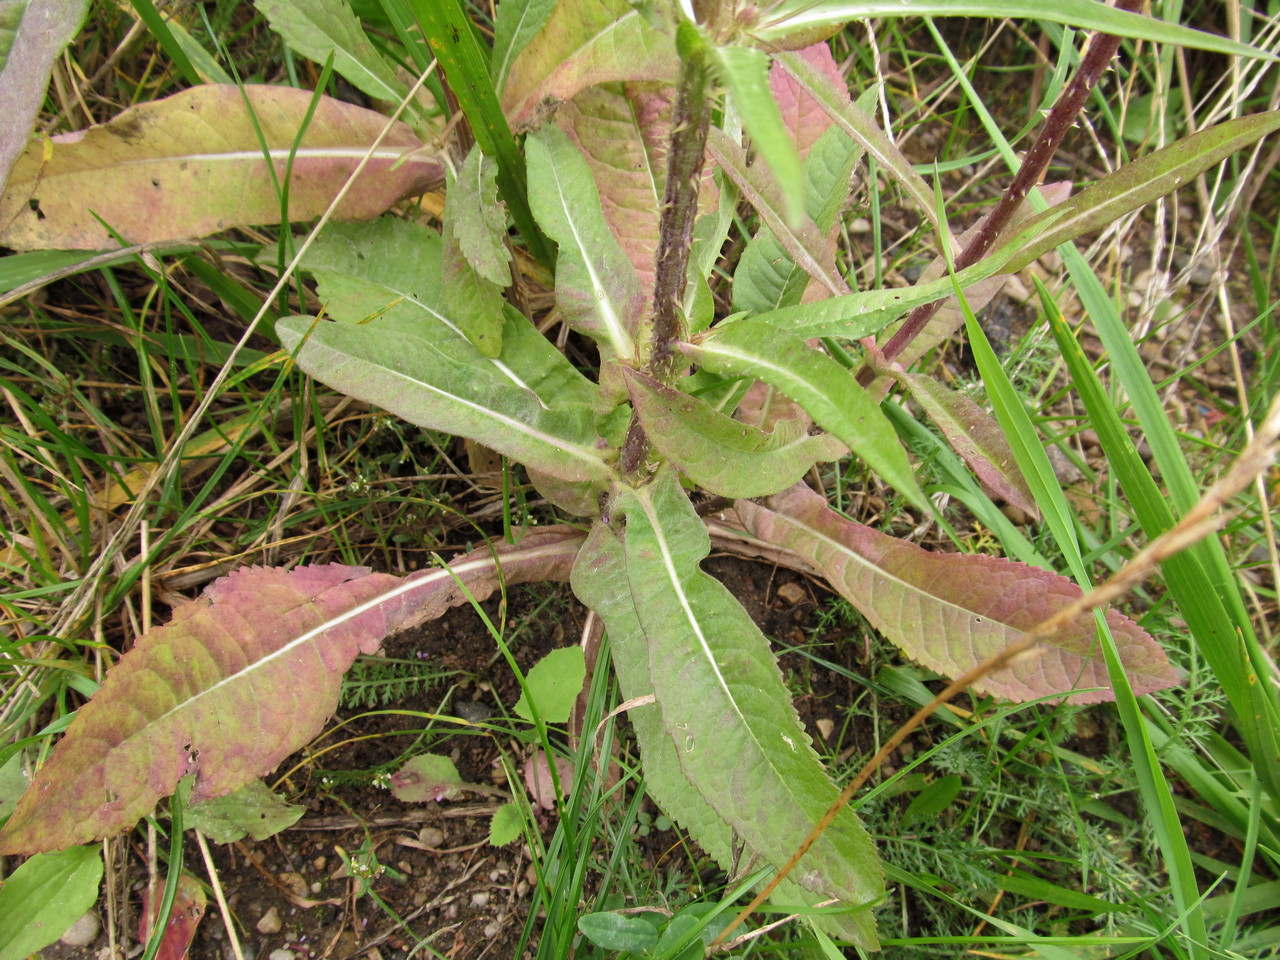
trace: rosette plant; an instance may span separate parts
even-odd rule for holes
[[[1276,112],[1224,122],[1140,159],[1074,194],[1033,188],[1124,35],[1256,56],[1256,50],[1095,2],[1000,4],[1000,15],[1046,19],[1098,31],[1061,89],[1006,195],[969,235],[954,237],[934,190],[874,120],[875,88],[853,99],[823,39],[854,18],[991,13],[974,3],[717,3],[609,0],[501,1],[490,51],[453,0],[387,0],[393,24],[420,24],[459,107],[438,158],[449,174],[441,227],[420,213],[327,225],[301,255],[324,310],[276,323],[285,361],[336,389],[426,428],[488,446],[519,467],[562,522],[512,531],[507,541],[405,579],[346,566],[243,570],[217,582],[124,657],[78,716],[0,835],[0,852],[31,853],[111,835],[133,824],[191,773],[194,801],[222,795],[267,772],[316,734],[336,706],[340,677],[358,651],[373,651],[385,635],[513,582],[562,578],[603,621],[651,796],[720,864],[780,869],[840,794],[798,720],[769,642],[730,591],[700,567],[715,541],[784,561],[822,578],[912,659],[945,676],[961,676],[1082,595],[1077,583],[1014,558],[929,551],[848,519],[815,486],[825,466],[851,458],[881,485],[899,520],[928,518],[934,510],[901,437],[905,394],[971,468],[970,486],[1035,518],[1054,499],[1041,448],[1003,389],[1003,376],[971,313],[992,297],[1001,277],[1159,197],[1280,125]],[[1083,704],[1146,693],[1178,682],[1161,646],[1119,610],[1077,617],[1026,656],[980,676],[977,691],[1010,701],[1061,697]],[[909,199],[936,238],[937,262],[913,287],[854,290],[837,257],[837,224],[869,161]],[[877,850],[853,812],[842,809],[779,888],[783,903],[844,905],[812,921],[863,949],[878,944],[872,910],[885,893]],[[258,4],[290,45],[377,96],[392,83],[376,49],[301,25],[308,2]],[[967,330],[1003,421],[912,365],[967,323]],[[588,362],[572,363],[518,306],[538,279],[554,286],[555,310]],[[1228,692],[1236,709],[1251,712],[1275,692],[1242,685]],[[752,224],[736,261],[722,262],[726,239],[740,222]],[[1246,747],[1275,756],[1274,730]],[[1057,513],[1045,518],[1058,538],[1073,534]],[[731,299],[711,280],[730,270]]]

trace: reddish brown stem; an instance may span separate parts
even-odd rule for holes
[[[1095,34],[1091,36],[1079,67],[1050,111],[1038,136],[1013,180],[996,206],[982,220],[974,237],[955,259],[956,271],[974,264],[987,254],[1031,189],[1040,182],[1065,134],[1075,122],[1102,74],[1113,58],[1121,42],[1119,37]],[[915,308],[883,348],[884,359],[892,360],[921,332],[940,307],[943,300]],[[1135,11],[1141,0],[1116,0],[1116,9]],[[865,385],[875,374],[867,367],[859,373],[859,381]]]

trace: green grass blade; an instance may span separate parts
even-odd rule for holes
[[[1170,884],[1186,938],[1189,957],[1207,958],[1207,930],[1190,853],[1172,797],[1172,793],[1150,739],[1137,700],[1132,691],[1113,638],[1100,611],[1095,611],[1099,638],[1119,710],[1141,794],[1169,871]],[[997,417],[1006,432],[1019,465],[1068,564],[1082,588],[1089,590],[1092,582],[1081,555],[1072,514],[1028,414],[958,287],[957,291],[974,355]]]
[[[489,77],[488,57],[477,39],[471,22],[456,0],[405,0],[413,11],[461,107],[484,154],[494,158],[498,166],[498,180],[505,202],[530,251],[541,264],[548,266],[554,261],[549,245],[534,221],[528,202],[525,165]]]

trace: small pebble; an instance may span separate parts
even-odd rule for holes
[[[814,722],[823,740],[829,740],[834,730],[834,722],[827,718],[820,718]]]
[[[491,940],[497,935],[501,928],[501,924],[496,921],[493,921],[486,925],[484,929],[484,934],[485,938]]]
[[[793,582],[782,583],[778,588],[776,592],[778,597],[789,605],[796,605],[806,598],[806,592],[800,584]]]
[[[427,847],[434,849],[439,849],[443,846],[445,839],[444,833],[440,828],[433,826],[426,826],[421,829],[418,834],[418,840]]]
[[[297,960],[294,951],[283,948],[272,950],[268,956],[268,960]]]
[[[283,927],[282,921],[276,907],[272,905],[256,924],[256,930],[260,933],[266,935],[272,935],[280,933]]]
[[[75,947],[88,947],[96,940],[101,929],[101,923],[95,910],[91,910],[82,916],[65,931],[60,938],[60,942],[65,945]]]
[[[483,908],[488,905],[490,898],[489,892],[480,891],[472,894],[471,899],[472,904],[478,908]]]

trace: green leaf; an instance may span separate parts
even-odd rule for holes
[[[396,78],[393,70],[370,41],[346,0],[255,0],[255,6],[267,19],[272,29],[281,35],[289,47],[316,63],[324,64],[332,54],[334,70],[360,91],[375,99],[397,103],[404,98],[408,88]]]
[[[532,722],[534,718],[528,702],[531,698],[542,721],[552,723],[566,722],[579,695],[582,691],[586,673],[584,654],[580,646],[572,646],[553,650],[529,671],[526,677],[526,688],[513,708],[518,716]]]
[[[734,273],[732,290],[733,310],[759,314],[799,303],[810,281],[809,275],[798,266],[768,227],[762,227],[746,246]],[[860,152],[842,131],[832,128],[819,138],[804,164],[809,198],[809,213],[819,231],[829,231],[836,214],[832,209],[843,202],[853,169]]]
[[[740,320],[714,328],[698,344],[681,347],[692,359],[718,373],[752,376],[772,385],[804,408],[818,425],[836,436],[915,506],[928,511],[928,502],[913,474],[905,452],[891,424],[846,368],[796,337],[759,320]]]
[[[665,731],[675,742],[680,768],[714,810],[748,846],[776,866],[786,861],[838,796],[800,724],[767,640],[728,590],[700,569],[700,562],[710,551],[710,538],[672,471],[667,469],[644,488],[623,490],[615,503],[615,518],[624,513],[626,570],[637,617],[649,644],[649,674]],[[856,909],[845,918],[856,930],[854,941],[864,948],[875,948],[874,922],[869,907],[883,895],[883,880],[875,850],[857,818],[845,808],[792,875],[806,889],[827,892]]]
[[[493,47],[490,60],[490,73],[495,91],[501,92],[517,56],[525,49],[532,38],[541,30],[556,7],[558,0],[503,0],[498,5],[495,19]]]
[[[934,819],[953,803],[960,791],[962,784],[962,778],[956,775],[948,775],[940,778],[927,786],[911,801],[901,818],[900,826],[905,829],[922,822]]]
[[[296,823],[307,812],[304,806],[289,803],[281,796],[272,792],[261,780],[255,780],[233,793],[194,804],[187,809],[187,825],[201,831],[218,843],[231,843],[242,839],[247,835],[256,841],[266,840]]]
[[[564,401],[593,404],[597,390],[530,323],[509,306],[505,311],[506,326],[500,338],[504,348],[499,359],[486,358],[472,347],[445,307],[441,238],[423,225],[391,218],[360,224],[331,224],[310,248],[302,264],[315,275],[326,315],[353,325],[376,317],[390,331],[403,329],[413,335],[432,339],[487,367],[493,374],[519,388],[533,392],[547,405]]]
[[[468,339],[485,356],[496,358],[502,351],[502,334],[506,321],[503,291],[511,282],[509,263],[510,255],[506,246],[506,218],[497,200],[496,167],[474,146],[448,190],[443,225],[443,278],[445,307],[452,320]]]
[[[846,451],[844,445],[830,434],[808,435],[804,424],[796,420],[780,421],[771,433],[726,416],[702,401],[631,369],[623,370],[635,409],[649,438],[661,454],[674,464],[684,475],[708,491],[726,497],[756,497],[776,493],[800,479],[816,462],[840,459]]]
[[[4,818],[11,814],[19,799],[28,787],[28,781],[24,770],[23,753],[19,751],[0,767],[0,818]]]
[[[632,702],[652,694],[648,643],[633,602],[620,533],[613,524],[597,520],[577,557],[571,580],[575,594],[605,622],[610,653],[623,697]],[[736,870],[739,859],[731,829],[681,770],[676,741],[664,729],[660,708],[651,701],[632,705],[628,713],[643,762],[645,790],[662,809],[681,824],[682,828],[727,871]],[[773,898],[780,903],[815,905],[826,898],[823,893],[810,891],[787,879],[782,882]],[[850,939],[858,935],[859,921],[840,914],[829,914],[817,921],[823,928]]]
[[[0,889],[0,960],[23,960],[55,941],[95,903],[103,872],[101,853],[99,846],[73,846],[55,853],[39,853],[29,858],[8,877]]]
[[[777,186],[768,169],[761,166],[748,164],[745,150],[714,126],[709,133],[707,143],[708,152],[756,210],[769,229],[796,264],[835,294],[844,294],[849,288],[835,265],[833,244],[829,243],[811,219],[800,209],[796,221],[782,212],[783,205]]]
[[[653,923],[643,916],[627,916],[614,912],[600,912],[584,915],[578,919],[578,929],[592,944],[607,950],[639,953],[652,950],[658,945],[659,935]]]
[[[513,384],[468,344],[442,343],[419,328],[408,329],[393,320],[355,325],[293,317],[281,319],[275,326],[283,347],[294,354],[298,367],[337,390],[380,406],[416,425],[470,438],[555,477],[571,481],[608,481],[614,474],[595,445],[594,412],[589,405],[567,401],[548,406],[529,390]]]
[[[1225,38],[1138,14],[1114,9],[1096,0],[1057,0],[1050,4],[1029,0],[910,0],[909,5],[897,0],[845,0],[816,4],[809,0],[787,0],[772,7],[751,31],[752,36],[767,44],[784,41],[786,37],[857,20],[902,16],[923,17],[957,16],[961,17],[1022,18],[1060,23],[1095,30],[1114,35],[1170,43],[1237,56],[1275,59],[1264,51]]]
[[[643,311],[644,297],[636,272],[605,223],[600,198],[586,160],[560,129],[548,125],[527,138],[526,147],[531,179],[530,204],[543,229],[559,246],[556,274],[556,301],[568,324],[599,341],[614,357],[631,358],[636,354],[635,333]]]
[[[520,837],[524,824],[524,818],[519,805],[515,803],[505,803],[496,810],[490,823],[489,840],[490,845],[500,847],[512,842]]]
[[[785,217],[789,224],[798,227],[805,210],[805,179],[799,154],[783,122],[782,116],[769,84],[770,58],[763,50],[737,46],[719,47],[707,44],[716,74],[729,90],[732,101],[757,152],[772,171],[781,192]]]

